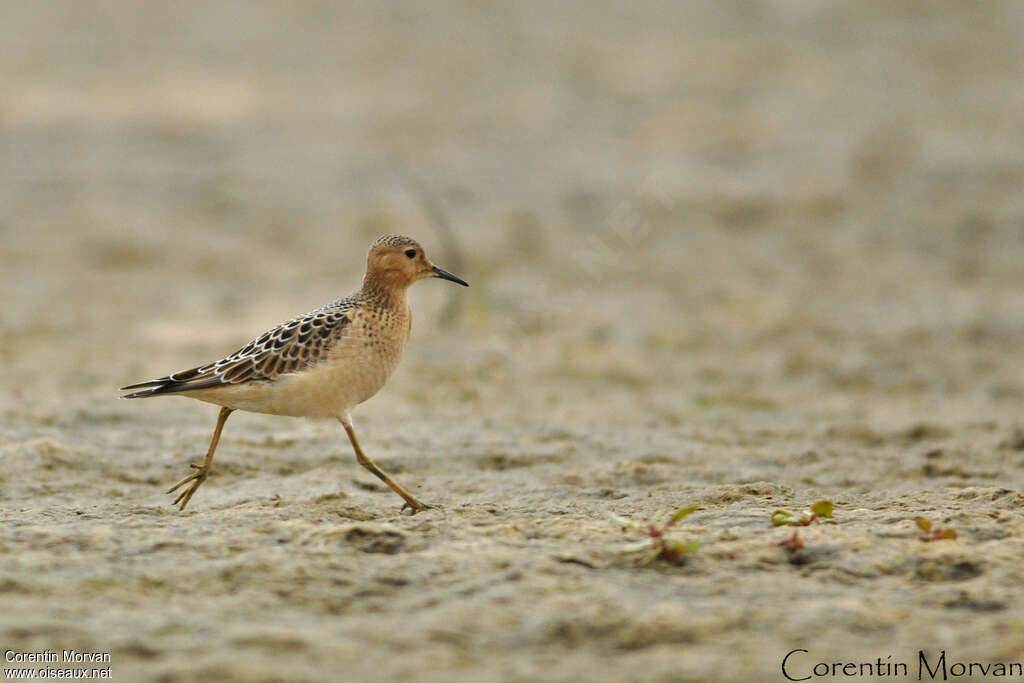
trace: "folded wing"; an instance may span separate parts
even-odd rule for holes
[[[149,381],[122,387],[122,391],[135,390],[121,398],[141,398],[164,394],[186,392],[231,384],[272,381],[285,374],[294,373],[326,360],[332,348],[343,340],[351,320],[347,314],[354,306],[354,301],[347,297],[289,321],[265,333],[234,353],[218,361]]]

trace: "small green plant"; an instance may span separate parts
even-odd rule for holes
[[[697,504],[676,511],[663,525],[656,522],[641,523],[613,514],[608,515],[624,531],[629,531],[645,537],[641,540],[627,544],[621,551],[628,553],[645,553],[639,562],[642,566],[657,560],[665,561],[670,564],[679,564],[687,554],[695,551],[700,547],[698,542],[683,542],[667,538],[666,533],[669,528],[698,509]]]
[[[958,536],[955,530],[947,527],[945,528],[937,527],[933,528],[932,522],[927,518],[922,516],[915,519],[916,524],[922,533],[918,537],[921,541],[930,542],[940,540],[956,540]]]
[[[771,523],[775,526],[808,526],[815,523],[836,523],[832,518],[834,507],[833,501],[822,500],[813,504],[809,510],[801,512],[799,516],[783,509],[776,510],[771,516]]]

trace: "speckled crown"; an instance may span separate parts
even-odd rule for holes
[[[416,241],[409,237],[400,235],[383,235],[373,242],[371,248],[378,245],[393,246],[418,245]]]

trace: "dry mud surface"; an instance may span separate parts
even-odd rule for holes
[[[113,678],[124,681],[419,680],[779,680],[784,653],[806,649],[794,672],[804,675],[814,662],[908,662],[914,679],[919,649],[951,663],[1024,661],[1024,412],[1024,87],[1024,5],[1018,2],[748,2],[655,4],[549,3],[187,3],[163,5],[7,2],[0,12],[0,411],[0,650],[110,652]],[[164,491],[206,447],[216,408],[182,399],[119,402],[116,387],[220,357],[275,324],[357,287],[369,241],[385,231],[417,235],[437,262],[472,281],[467,291],[433,280],[414,287],[414,339],[388,387],[354,414],[367,453],[440,512],[400,516],[398,499],[357,466],[340,425],[237,413],[228,422],[211,478],[181,514]],[[634,566],[608,513],[644,519],[693,503],[702,506],[673,533],[702,546],[683,566]],[[801,530],[805,548],[793,555],[777,545],[792,533],[768,524],[774,508],[799,509],[822,497],[836,501],[836,524]],[[912,520],[921,514],[958,531],[959,541],[920,542]],[[431,211],[452,225],[454,248]]]

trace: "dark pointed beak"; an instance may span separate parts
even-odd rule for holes
[[[437,277],[468,287],[468,283],[460,278],[434,265],[432,269]]]

